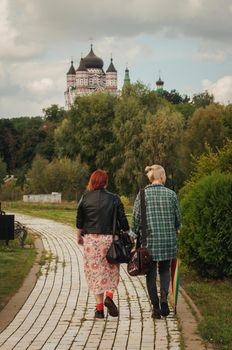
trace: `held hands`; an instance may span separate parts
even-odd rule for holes
[[[82,229],[81,231],[81,229],[77,229],[77,243],[78,245],[82,245],[83,247],[84,241],[83,236],[81,236]]]
[[[83,246],[84,242],[83,237],[78,235],[77,236],[77,244]]]

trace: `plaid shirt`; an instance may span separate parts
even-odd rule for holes
[[[169,260],[175,258],[177,253],[177,230],[179,230],[181,225],[180,218],[180,212],[177,197],[175,192],[161,185],[154,185],[152,184],[145,187],[146,218],[146,230],[148,249],[154,261],[158,261]],[[141,234],[141,216],[140,197],[140,193],[138,193],[134,205],[132,223],[132,230],[136,235]]]

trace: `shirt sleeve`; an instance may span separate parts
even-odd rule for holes
[[[181,214],[179,205],[178,200],[176,194],[174,194],[174,202],[175,218],[175,226],[176,230],[180,230],[181,226]]]
[[[138,193],[134,203],[132,218],[132,228],[131,228],[133,232],[136,236],[138,236],[140,231],[141,225],[141,217],[140,200],[140,193]]]
[[[84,223],[84,215],[83,200],[83,196],[82,196],[79,202],[77,207],[76,224],[76,228],[81,229],[83,229]]]

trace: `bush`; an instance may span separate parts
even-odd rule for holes
[[[40,156],[36,156],[32,164],[32,168],[28,171],[27,175],[27,179],[24,188],[24,192],[28,194],[44,194],[54,192],[62,192],[62,198],[66,200],[75,200],[80,197],[87,183],[88,176],[89,172],[89,168],[86,164],[81,162],[80,156],[73,160],[67,158],[54,159],[50,162]]]
[[[128,197],[127,197],[123,195],[121,196],[120,197],[121,201],[123,204],[126,209],[128,207],[130,203]]]
[[[194,170],[189,180],[185,184],[182,188],[179,193],[180,197],[184,197],[187,192],[191,190],[196,182],[201,178],[207,175],[210,175],[215,172],[230,173],[232,172],[232,140],[228,140],[224,146],[224,147],[219,149],[215,152],[211,149],[209,145],[206,146],[206,153],[204,153],[197,158],[195,160]]]
[[[22,199],[22,192],[19,186],[16,185],[16,181],[10,181],[8,182],[3,184],[0,189],[0,201],[14,201]]]
[[[183,227],[179,237],[180,255],[183,261],[191,268],[193,268],[203,276],[222,278],[227,276],[232,278],[232,218],[231,214],[232,202],[232,174],[215,173],[201,178],[183,198],[181,203],[183,218]]]

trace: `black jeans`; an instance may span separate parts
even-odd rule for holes
[[[148,292],[151,302],[155,308],[159,307],[159,300],[157,292],[156,280],[157,274],[157,264],[158,266],[160,277],[160,291],[165,292],[167,296],[169,290],[170,280],[170,260],[166,260],[164,261],[158,261],[160,262],[153,261],[152,266],[149,272],[147,273],[146,278],[146,283]]]

